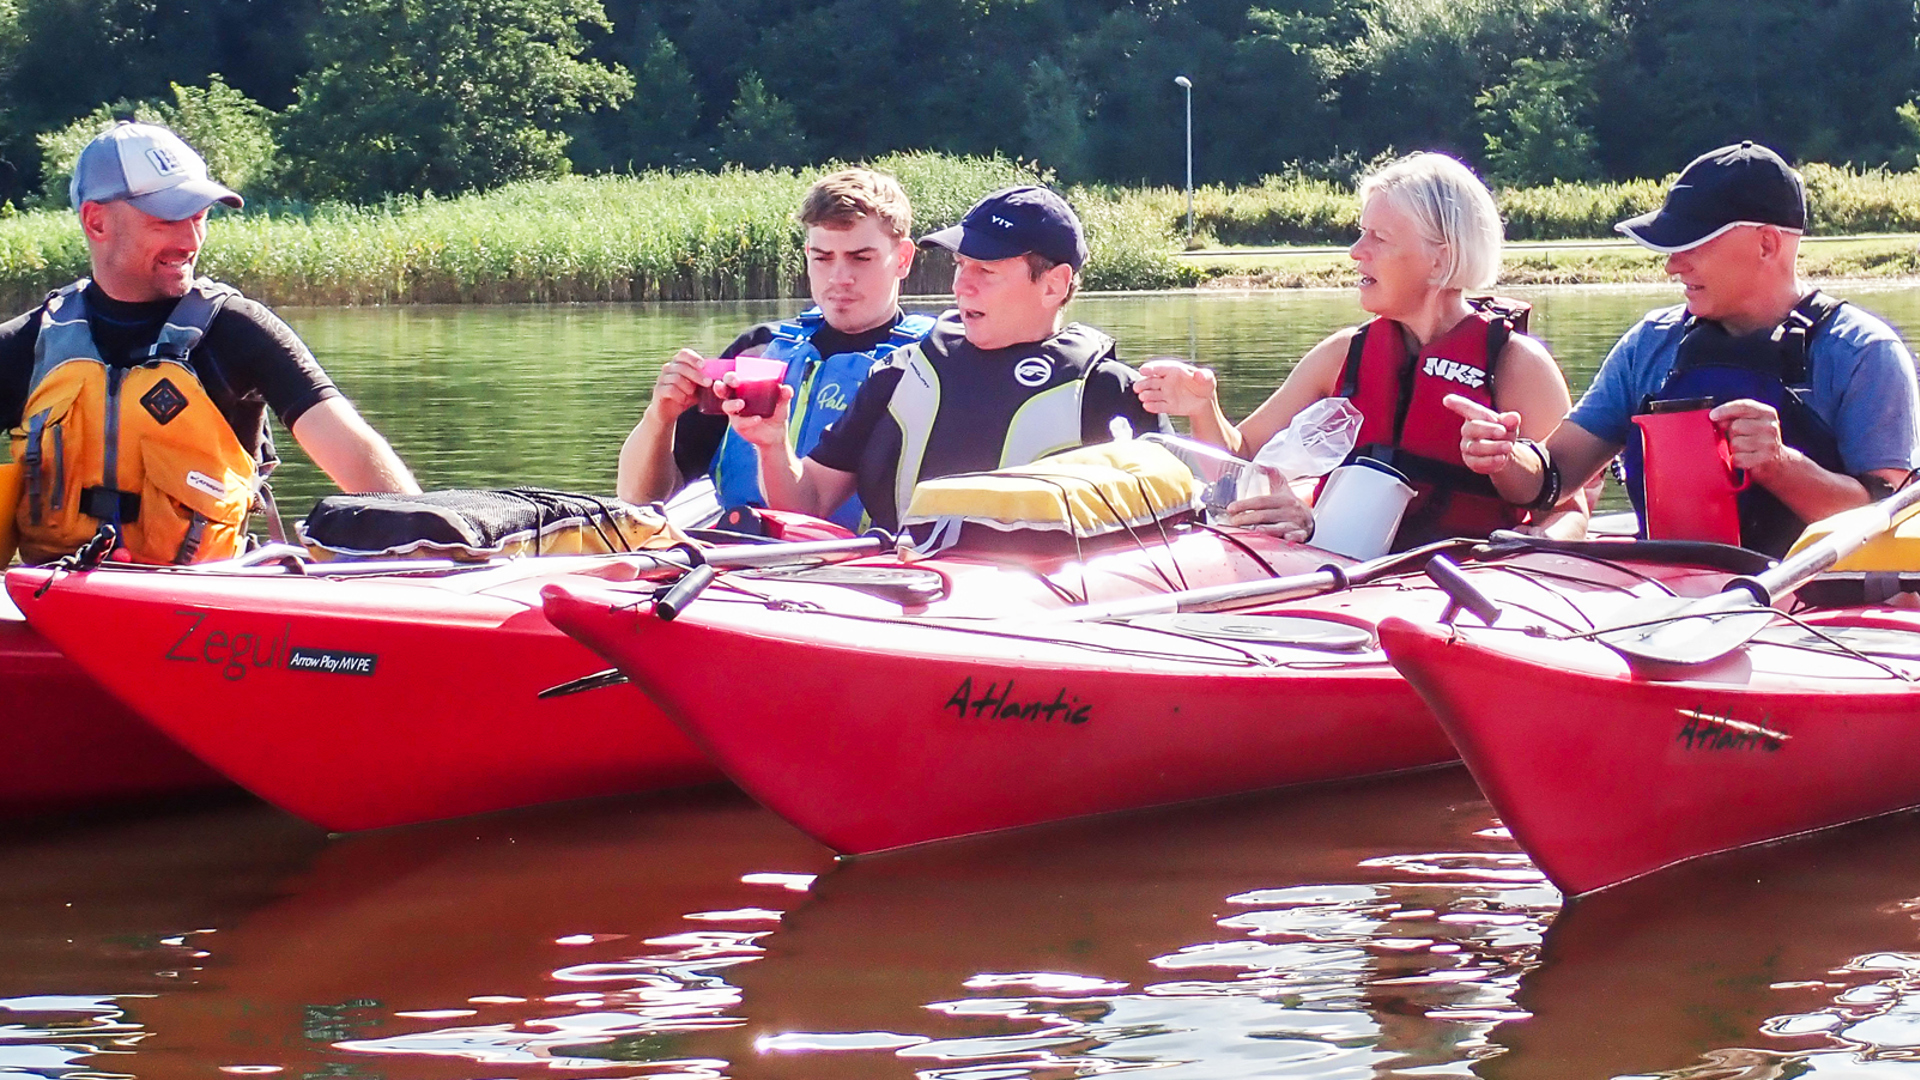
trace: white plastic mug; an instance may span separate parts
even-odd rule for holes
[[[1416,494],[1404,475],[1380,461],[1361,457],[1353,463],[1332,470],[1314,506],[1315,529],[1310,542],[1314,547],[1359,560],[1373,559],[1388,553],[1410,500]]]

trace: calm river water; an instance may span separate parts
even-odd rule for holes
[[[1563,908],[1460,769],[1077,822],[844,863],[727,788],[566,805],[338,838],[242,798],[137,814],[0,826],[0,1074],[84,1080],[117,1076],[809,1078],[1040,1080],[1139,1072],[1167,1078],[1438,1076],[1767,1078],[1920,1075],[1920,824],[1910,815],[1700,863]],[[771,304],[287,312],[290,320],[430,487],[532,483],[608,491],[618,443],[642,407],[655,368],[680,343],[715,349]],[[1358,314],[1345,293],[1087,298],[1075,315],[1115,332],[1127,358],[1190,355],[1225,371],[1234,413],[1252,407],[1312,341]],[[1536,329],[1584,382],[1614,336],[1669,289],[1535,291]],[[1920,289],[1848,290],[1900,324],[1920,327]],[[320,491],[310,467],[296,461],[282,475],[283,502],[298,508]]]

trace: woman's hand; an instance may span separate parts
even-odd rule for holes
[[[1214,371],[1173,359],[1155,359],[1142,365],[1133,388],[1144,408],[1154,413],[1189,417],[1212,410],[1217,402],[1217,380]]]
[[[1314,521],[1312,509],[1306,503],[1283,486],[1270,494],[1250,497],[1232,502],[1226,509],[1228,524],[1273,533],[1290,542],[1305,542],[1312,534]]]

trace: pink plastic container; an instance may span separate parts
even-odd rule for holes
[[[761,417],[772,416],[780,401],[779,389],[787,367],[785,361],[743,356],[736,358],[733,374],[732,394],[745,403],[741,415]]]
[[[710,382],[701,388],[698,395],[697,405],[700,412],[712,415],[722,415],[721,399],[712,387],[736,368],[736,358],[710,358],[702,361],[701,370],[703,376]]]

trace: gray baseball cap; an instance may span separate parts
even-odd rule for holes
[[[170,130],[154,125],[123,121],[89,142],[78,157],[70,185],[70,201],[76,212],[84,202],[126,201],[143,212],[162,220],[176,221],[191,217],[217,202],[237,208],[244,204],[240,195],[209,178],[206,164],[197,152]]]

